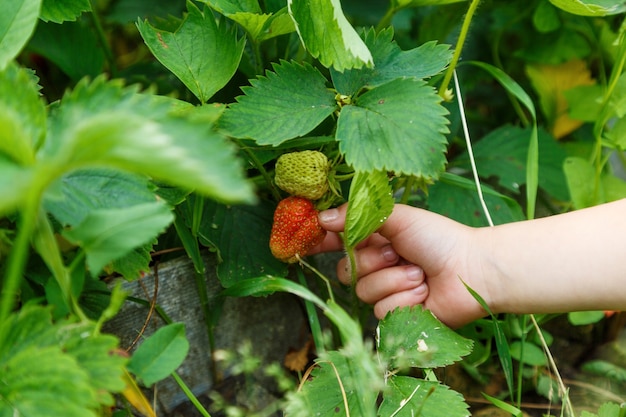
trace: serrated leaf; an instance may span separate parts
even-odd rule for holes
[[[336,134],[340,149],[345,156],[346,162],[359,171],[389,170],[398,173],[435,179],[443,171],[446,161],[444,154],[447,148],[447,141],[444,134],[448,132],[446,116],[449,112],[440,104],[441,100],[432,87],[426,85],[424,81],[407,78],[395,80],[375,88],[354,99],[353,104],[343,106],[339,116]]]
[[[123,380],[123,370],[127,361],[125,357],[114,353],[118,346],[118,340],[115,336],[106,334],[94,335],[94,327],[92,323],[78,325],[74,324],[61,327],[58,338],[63,341],[63,350],[74,358],[80,367],[87,372],[89,379],[89,384],[96,392],[98,403],[111,406],[116,402],[110,392],[121,392],[125,387]],[[92,333],[91,338],[84,335]]]
[[[470,226],[479,227],[489,225],[477,193],[475,182],[463,177],[444,172],[439,181],[429,187],[428,204],[430,210]],[[484,200],[494,224],[501,224],[524,220],[525,216],[517,201],[496,191],[491,188],[481,184]]]
[[[255,206],[228,206],[206,201],[199,230],[198,236],[202,244],[217,247],[220,261],[217,267],[217,275],[222,285],[227,288],[244,279],[267,274],[280,275],[286,275],[287,266],[272,256],[269,247],[269,243],[274,207],[266,203],[261,203]],[[186,207],[186,220],[189,227],[191,223],[191,209]],[[189,199],[187,204],[193,204],[193,200]]]
[[[350,416],[372,417],[376,415],[375,403],[377,391],[365,393],[364,391],[372,391],[371,381],[365,377],[358,363],[352,360],[349,355],[338,351],[330,351],[323,354],[316,362],[316,368],[312,371],[310,379],[303,385],[301,390],[296,393],[289,395],[287,406],[285,410],[292,417],[307,417],[315,415],[331,415],[339,417]],[[362,382],[368,380],[368,385]],[[346,409],[347,402],[348,412]]]
[[[52,114],[48,137],[40,154],[61,173],[92,166],[102,166],[134,172],[176,185],[225,202],[253,202],[255,198],[251,184],[244,177],[241,162],[236,158],[234,147],[212,129],[212,125],[194,115],[174,115],[171,103],[142,94],[137,94],[135,88],[123,88],[120,81],[105,81],[102,76],[92,82],[81,81],[74,90],[66,95]]]
[[[391,376],[388,381],[388,388],[383,395],[383,401],[378,411],[378,416],[411,417],[418,415],[422,417],[437,417],[446,416],[465,417],[470,415],[467,404],[460,393],[452,390],[448,387],[437,382],[423,380],[405,376]]]
[[[62,23],[66,21],[74,21],[84,12],[92,11],[90,0],[43,0],[40,17],[44,22],[50,21],[56,23]]]
[[[86,76],[95,77],[103,72],[103,67],[105,59],[104,51],[100,46],[99,42],[92,30],[82,22],[67,22],[60,25],[56,23],[40,23],[28,45],[29,49],[54,63],[75,82]],[[68,45],[73,45],[69,49]]]
[[[122,208],[144,203],[150,203],[156,200],[153,190],[146,177],[109,169],[91,168],[71,172],[61,178],[49,188],[44,197],[43,206],[50,213],[64,226],[75,226],[82,222],[89,213],[97,209]]]
[[[302,42],[311,55],[316,58],[326,67],[332,67],[338,71],[347,69],[373,65],[373,60],[370,52],[367,47],[350,24],[344,15],[339,0],[288,0],[289,12],[295,23],[296,29]]]
[[[39,94],[39,87],[36,82],[36,78],[33,73],[12,63],[7,66],[0,74],[0,154],[3,153],[21,165],[29,165],[34,162],[36,149],[45,134],[46,124],[46,107]]]
[[[575,0],[549,0],[552,4],[570,13],[585,16],[604,16],[622,13],[626,11],[626,5],[622,2],[615,2],[615,0],[593,0],[589,1]]]
[[[41,4],[41,0],[0,0],[0,9],[2,12],[0,15],[0,71],[3,71],[8,63],[16,57],[22,49],[32,34],[38,21],[39,11]]]
[[[144,341],[139,346],[133,354],[128,364],[128,369],[136,375],[146,386],[150,386],[166,377],[176,370],[182,363],[188,353],[189,347],[189,343],[185,335],[185,325],[182,323],[173,323],[162,327]]]
[[[441,45],[433,41],[424,44],[408,51],[402,51],[393,39],[393,29],[389,28],[377,33],[373,28],[362,34],[365,43],[372,53],[374,65],[372,68],[363,68],[356,70],[348,70],[341,72],[331,69],[333,83],[338,92],[345,95],[352,96],[362,88],[372,88],[401,77],[426,78],[431,77],[441,72],[448,64],[452,56],[452,52],[448,45]]]
[[[403,368],[407,366],[423,368],[431,368],[449,365],[459,360],[471,352],[473,344],[472,340],[464,338],[444,325],[429,311],[419,305],[395,310],[389,313],[379,323],[378,350],[384,362],[388,363],[391,369]]]
[[[254,41],[261,41],[285,34],[295,31],[295,27],[293,21],[287,12],[287,7],[285,7],[275,13],[263,13],[257,0],[241,1],[237,2],[222,0],[200,0],[209,5],[220,13],[240,24]]]
[[[229,81],[234,74],[242,57],[245,39],[238,39],[235,30],[224,25],[218,26],[211,12],[202,12],[189,0],[187,3],[188,13],[180,27],[174,33],[152,27],[147,21],[138,21],[137,26],[147,46],[158,60],[181,80],[185,85],[202,103],[206,102]]]
[[[345,231],[346,244],[350,247],[355,247],[358,243],[366,238],[382,226],[382,225],[393,210],[394,201],[386,172],[382,171],[375,171],[371,172],[357,171],[351,183],[350,190],[348,207],[346,216]]]
[[[287,140],[307,134],[336,110],[335,94],[326,87],[327,80],[318,70],[309,64],[299,64],[282,61],[273,65],[274,72],[267,71],[266,76],[251,81],[251,87],[242,87],[246,95],[237,97],[237,103],[232,104],[226,111],[219,125],[235,137],[255,139],[259,145],[278,145]]]
[[[60,348],[55,346],[50,346],[43,348],[33,347],[20,351],[0,365],[0,369],[4,380],[11,383],[0,386],[0,415],[5,416],[22,415],[26,416],[41,417],[52,415],[62,415],[72,417],[97,417],[95,410],[97,406],[95,393],[89,386],[89,381],[87,373],[78,367],[72,357],[64,354]]]
[[[63,232],[63,236],[72,242],[82,247],[86,251],[87,263],[93,275],[98,274],[104,266],[116,259],[126,255],[136,247],[153,241],[173,220],[173,216],[168,206],[159,201],[152,203],[145,203],[123,208],[114,208],[95,210],[89,213],[80,224]]]
[[[152,260],[152,253],[154,245],[157,243],[157,239],[139,246],[135,248],[125,255],[112,261],[110,265],[111,271],[117,272],[127,280],[132,280],[140,278],[142,273],[148,272],[150,268],[150,263]]]
[[[126,359],[113,353],[119,343],[115,337],[108,335],[95,335],[93,324],[69,322],[52,323],[50,309],[31,305],[23,308],[0,325],[0,370],[4,383],[0,385],[0,415],[26,415],[36,417],[40,416],[59,415],[74,417],[97,416],[102,405],[110,405],[114,402],[110,392],[120,391],[124,386],[122,375]]]

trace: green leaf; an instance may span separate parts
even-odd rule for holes
[[[492,76],[512,95],[524,105],[530,114],[532,119],[532,126],[526,162],[526,198],[527,202],[526,209],[526,214],[528,219],[534,218],[539,177],[539,151],[537,121],[536,111],[532,99],[517,82],[502,70],[492,65],[483,62],[473,61],[469,63],[486,71]]]
[[[137,175],[109,169],[94,168],[76,171],[69,173],[61,178],[49,188],[44,196],[43,206],[51,214],[64,226],[77,226],[91,213],[97,210],[113,208],[122,209],[145,203],[154,203],[155,195],[147,178]],[[150,253],[154,243],[151,241],[143,245],[138,246],[121,258],[115,259],[112,264],[112,270],[121,274],[127,279],[136,279],[140,273],[148,270],[151,259]]]
[[[240,297],[253,296],[266,296],[274,293],[278,291],[287,292],[308,301],[312,302],[327,314],[328,308],[322,299],[305,287],[295,282],[288,279],[275,277],[268,275],[264,276],[242,280],[223,290],[220,294],[222,296]]]
[[[449,4],[456,3],[464,0],[393,0],[391,4],[394,4],[396,8],[411,7],[434,6]]]
[[[185,325],[182,323],[173,323],[160,328],[152,335],[142,342],[133,354],[128,364],[128,369],[138,377],[146,386],[150,386],[159,381],[165,378],[177,369],[181,365],[187,354],[189,349],[189,343],[185,335]]]
[[[573,119],[590,122],[594,122],[599,116],[601,111],[604,88],[599,85],[581,85],[562,92],[567,101],[569,116]]]
[[[464,224],[476,227],[489,226],[477,193],[475,182],[463,177],[445,172],[442,175],[439,181],[429,187],[428,204],[429,209]],[[500,224],[523,220],[525,216],[519,204],[513,199],[497,192],[491,188],[481,184],[481,188],[484,199],[494,224]]]
[[[464,417],[469,416],[468,406],[465,402],[462,395],[437,382],[423,380],[406,376],[394,376],[389,377],[388,384],[388,390],[384,393],[382,402],[378,411],[378,416],[411,417],[415,416],[426,417],[439,417],[443,415],[458,417]]]
[[[282,60],[280,64],[273,64],[274,72],[267,71],[266,76],[251,81],[251,87],[242,87],[245,95],[237,97],[237,103],[232,104],[220,121],[220,126],[235,137],[255,139],[259,145],[278,145],[287,140],[307,134],[336,110],[335,94],[326,87],[327,80],[318,70],[309,64],[300,65]]]
[[[434,76],[444,70],[452,58],[452,52],[448,45],[440,45],[433,41],[408,51],[402,51],[393,39],[393,28],[388,28],[378,33],[373,29],[368,30],[362,35],[365,43],[372,53],[374,64],[373,68],[362,68],[358,70],[346,70],[342,72],[331,69],[332,80],[336,90],[342,94],[350,96],[355,94],[362,88],[372,88],[401,77],[426,78]]]
[[[330,351],[322,354],[316,361],[316,367],[312,372],[309,379],[298,392],[289,395],[288,404],[285,410],[292,417],[306,417],[316,415],[324,416],[329,415],[340,417],[345,416],[359,416],[363,417],[376,415],[375,399],[378,392],[372,389],[375,385],[363,371],[359,363],[344,352],[338,351]],[[369,381],[365,385],[363,381]]]
[[[110,393],[121,391],[125,385],[122,378],[126,359],[113,353],[118,346],[117,338],[109,335],[95,335],[93,323],[52,322],[50,309],[32,305],[23,308],[0,325],[0,372],[4,383],[0,385],[0,416],[21,415],[39,417],[58,415],[73,417],[99,416],[101,405],[113,405],[113,399]]]
[[[351,183],[350,190],[348,207],[346,217],[345,232],[346,244],[352,248],[377,230],[386,220],[393,210],[394,201],[386,172],[382,171],[367,172],[357,171]]]
[[[597,191],[593,180],[596,176],[595,169],[587,159],[576,157],[568,157],[564,162],[563,168],[566,178],[568,187],[575,210],[588,207],[595,205],[600,202],[604,201],[604,192],[601,186]]]
[[[518,408],[499,399],[495,397],[490,396],[484,393],[481,394],[499,409],[503,410],[508,413],[515,417],[523,417],[524,413]]]
[[[14,211],[22,204],[27,195],[33,177],[33,173],[30,169],[23,168],[11,161],[7,160],[4,156],[0,154],[0,194],[2,197],[0,200],[0,215],[5,215]]]
[[[120,392],[126,387],[123,378],[124,366],[128,360],[114,351],[118,348],[118,340],[115,336],[103,334],[95,334],[93,324],[68,324],[59,329],[58,338],[62,344],[64,352],[73,357],[81,368],[87,372],[89,379],[89,384],[96,392],[98,404],[115,405],[115,400],[110,392]],[[90,338],[84,335],[91,333]]]
[[[217,269],[218,278],[224,287],[228,287],[244,279],[265,274],[286,275],[287,271],[286,265],[272,256],[269,247],[269,239],[273,216],[274,206],[266,203],[261,203],[255,206],[229,206],[207,201],[204,206],[198,236],[202,244],[211,247],[217,246],[219,262]],[[183,207],[187,227],[191,227],[193,201],[190,197]]]
[[[596,359],[584,363],[581,368],[584,372],[588,372],[593,374],[602,376],[604,378],[609,378],[621,384],[626,383],[626,369],[615,364],[607,361],[606,360]]]
[[[200,0],[209,5],[220,13],[241,25],[252,39],[256,42],[265,40],[295,31],[294,23],[285,7],[275,13],[263,13],[257,0],[242,1],[236,2],[225,0]]]
[[[368,67],[373,65],[373,59],[367,47],[347,20],[343,13],[339,0],[288,0],[289,12],[295,23],[297,32],[305,47],[313,57],[318,59],[327,68],[332,66],[337,71],[354,68]]]
[[[43,203],[45,209],[55,217],[63,226],[77,226],[92,212],[99,209],[120,208],[127,208],[139,204],[155,202],[155,195],[146,177],[138,175],[110,169],[92,168],[70,172],[55,182],[46,192]]]
[[[585,16],[603,16],[617,14],[626,12],[626,5],[621,2],[615,2],[615,0],[593,0],[589,1],[575,0],[549,0],[552,4],[570,13]]]
[[[535,9],[533,13],[532,20],[534,26],[540,33],[548,33],[556,30],[561,27],[561,20],[558,11],[554,6],[547,2],[540,2]]]
[[[50,117],[49,135],[40,154],[55,170],[53,175],[92,166],[103,166],[133,172],[198,192],[203,195],[226,202],[251,202],[255,200],[252,185],[244,177],[241,163],[236,157],[234,148],[225,138],[214,131],[212,125],[194,114],[182,113],[168,101],[137,93],[135,88],[123,88],[120,81],[105,81],[102,76],[91,82],[81,81],[76,88],[65,96]]]
[[[234,74],[240,62],[244,47],[245,39],[237,39],[237,35],[235,30],[224,25],[218,26],[213,15],[210,11],[202,13],[191,1],[187,1],[188,13],[182,24],[174,33],[155,28],[146,21],[138,21],[137,26],[147,46],[158,60],[181,80],[202,103],[206,102],[229,81]]]
[[[0,74],[0,154],[3,153],[21,165],[30,165],[34,162],[36,149],[45,134],[46,126],[46,110],[45,105],[40,96],[37,80],[31,72],[12,63],[7,66]]]
[[[474,290],[462,281],[467,290],[488,314],[491,318],[491,322],[493,326],[493,333],[499,360],[506,380],[510,398],[513,398],[513,375],[514,375],[511,355],[507,338],[499,322],[483,298]]]
[[[258,0],[239,0],[235,1],[229,0],[199,0],[209,5],[220,13],[227,16],[241,12],[260,13],[262,12],[260,5]]]
[[[583,311],[579,312],[568,312],[568,320],[571,324],[576,325],[583,325],[594,324],[599,322],[604,319],[605,315],[604,311]]]
[[[67,22],[61,25],[49,22],[39,24],[29,44],[29,49],[50,60],[74,81],[77,81],[85,76],[95,77],[103,72],[105,57],[104,53],[93,31],[82,22]],[[73,45],[69,49],[68,45]]]
[[[121,275],[127,280],[134,280],[140,278],[142,275],[150,270],[150,264],[152,261],[152,254],[154,246],[158,241],[155,239],[151,241],[136,247],[125,255],[112,261],[110,265],[110,271],[119,273]]]
[[[64,231],[63,235],[72,242],[80,246],[85,250],[87,257],[87,263],[93,276],[97,274],[110,262],[124,256],[137,247],[153,241],[173,220],[173,216],[168,206],[161,202],[154,202],[135,205],[131,207],[95,210],[91,212],[74,228]]]
[[[548,363],[546,355],[540,347],[533,343],[516,340],[510,343],[509,350],[512,358],[516,360],[532,366],[547,366]]]
[[[405,78],[392,81],[370,90],[352,100],[353,104],[343,106],[338,119],[336,137],[347,162],[358,171],[388,170],[398,173],[435,179],[443,171],[446,161],[444,154],[447,148],[447,141],[444,134],[448,132],[446,116],[449,112],[440,104],[441,99],[434,89],[422,81],[409,78]]]
[[[389,364],[391,369],[402,369],[408,366],[423,368],[429,368],[440,367],[452,364],[471,352],[473,341],[461,336],[441,323],[430,311],[426,310],[421,305],[410,308],[397,309],[387,314],[384,319],[379,322],[378,331],[378,350],[384,362]]]
[[[0,71],[3,71],[8,63],[18,55],[32,34],[38,21],[39,12],[41,5],[41,0],[0,0],[0,9],[2,12],[0,15]]]
[[[43,0],[40,16],[41,20],[45,22],[51,21],[55,23],[62,23],[66,21],[74,21],[84,12],[91,11],[91,4],[89,0]]]
[[[526,129],[514,126],[504,125],[483,137],[473,145],[473,155],[479,175],[484,179],[496,176],[499,185],[518,194],[521,188],[526,182],[527,177],[526,168],[530,138],[532,134],[532,129]],[[553,137],[543,130],[538,130],[539,170],[538,179],[540,187],[558,199],[564,201],[569,198],[566,187],[566,183],[562,168],[566,153]],[[468,153],[464,152],[451,163],[456,166],[460,165],[469,171],[471,167]]]

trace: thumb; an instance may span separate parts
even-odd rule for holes
[[[347,203],[337,208],[333,208],[326,210],[322,211],[318,214],[318,218],[321,226],[328,231],[335,232],[343,232],[345,225],[345,220],[347,207]]]

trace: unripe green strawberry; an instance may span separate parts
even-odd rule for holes
[[[306,198],[312,200],[318,200],[329,190],[328,179],[328,175],[330,167],[329,161],[322,152],[308,150],[306,151],[286,153],[280,156],[276,162],[275,171],[275,179],[276,185],[284,191],[292,195]]]
[[[315,207],[312,201],[301,197],[291,196],[280,201],[275,211],[273,224],[269,244],[272,254],[278,259],[284,262],[291,263],[297,262],[297,255],[304,257],[311,248],[322,242],[326,234],[326,230],[321,227],[318,220],[318,211]]]

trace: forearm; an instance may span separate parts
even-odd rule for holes
[[[626,310],[626,199],[596,207],[541,219],[503,225],[478,231],[485,262],[483,270],[490,276],[485,277],[490,284],[491,306],[495,312],[530,313],[543,313],[588,310]]]

